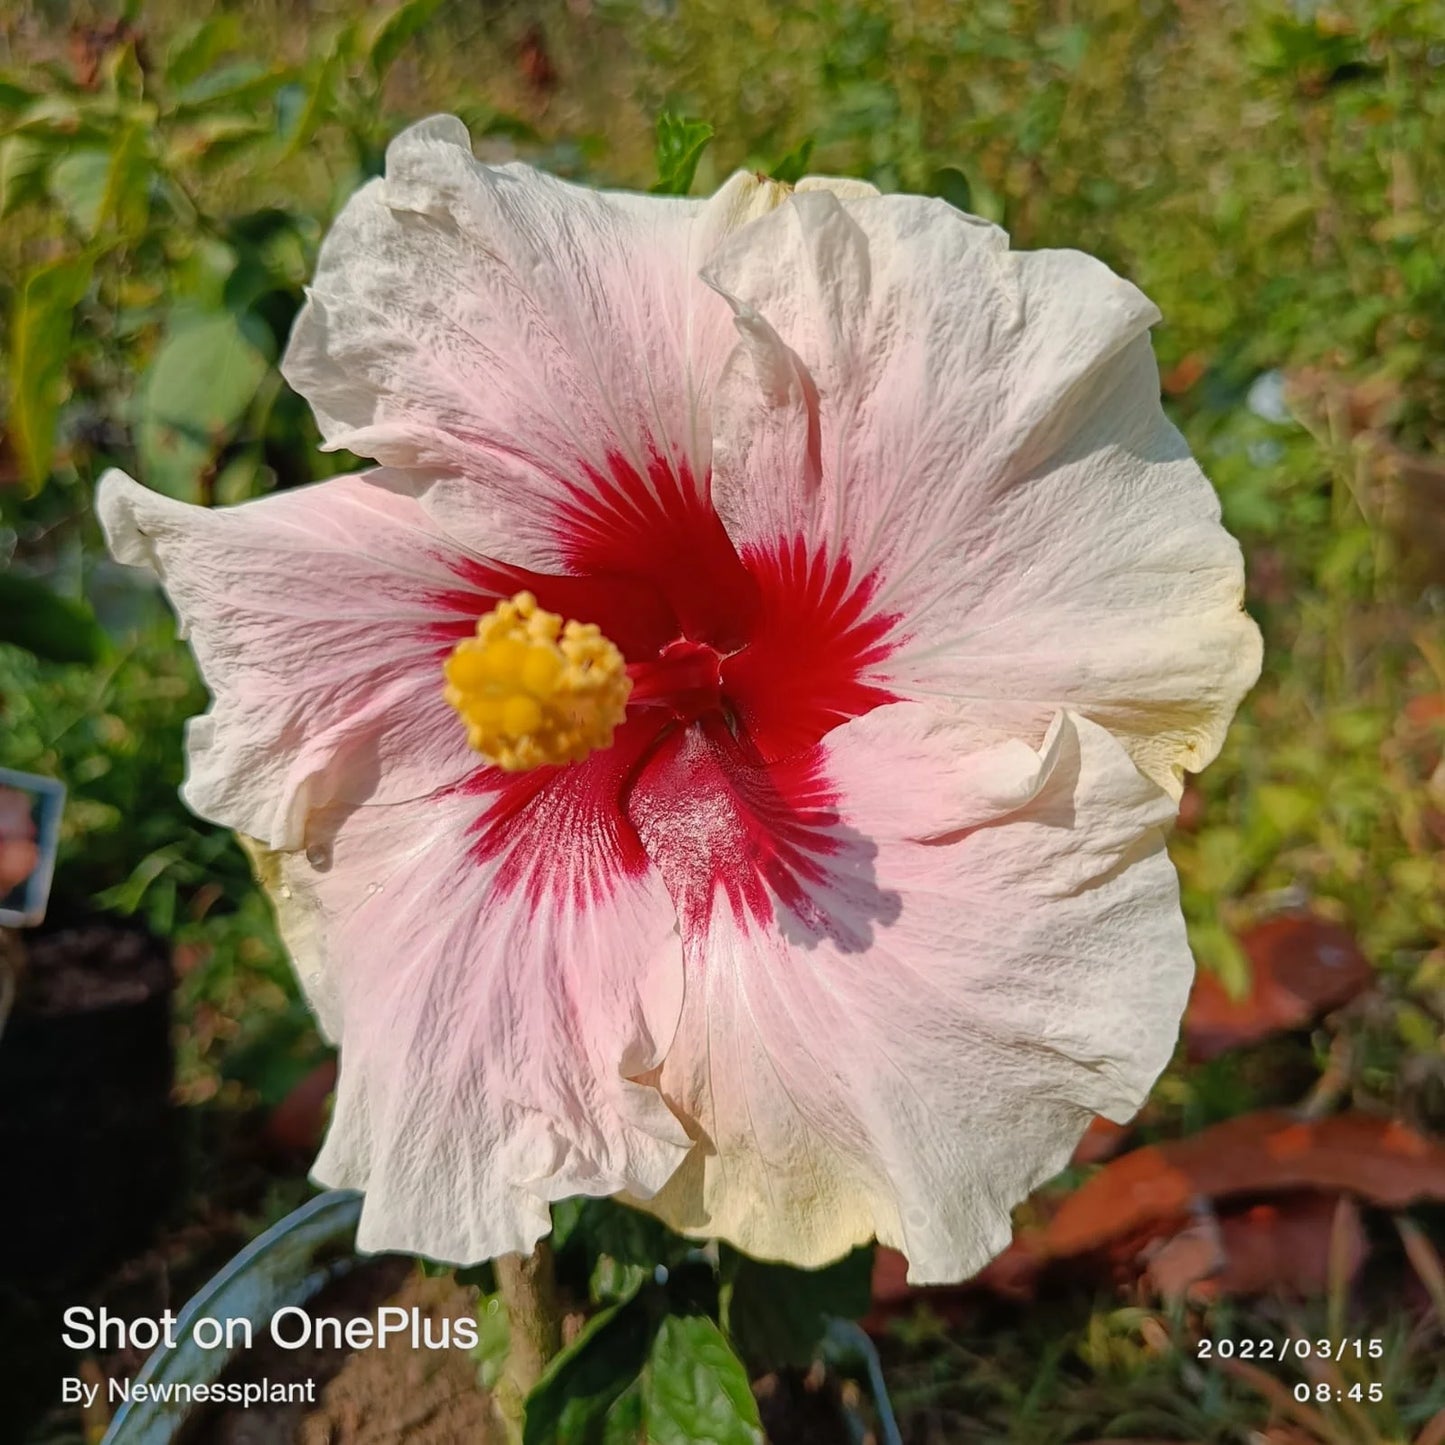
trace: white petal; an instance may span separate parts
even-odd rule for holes
[[[442,699],[441,664],[455,640],[438,635],[438,627],[475,620],[492,602],[458,573],[465,552],[437,530],[405,484],[384,473],[336,479],[229,508],[207,509],[164,498],[113,470],[100,481],[96,508],[113,552],[120,561],[149,568],[162,580],[214,698],[210,711],[189,725],[186,800],[196,813],[281,849],[304,846],[307,815],[331,802],[393,801],[425,795],[477,767],[456,717]]]
[[[679,1030],[660,1075],[663,1090],[702,1144],[649,1207],[678,1228],[728,1238],[752,1254],[821,1265],[871,1235],[906,1252],[916,1283],[956,1281],[974,1272],[1010,1238],[1010,1209],[1062,1166],[1093,1113],[1121,1120],[1133,1114],[1171,1053],[1193,970],[1163,835],[1174,806],[1103,729],[1070,714],[1058,719],[1040,756],[1032,795],[1024,804],[940,842],[869,840],[851,807],[867,758],[833,756],[842,816],[829,881],[813,889],[810,918],[792,912],[770,928],[745,925],[720,908],[703,935],[686,940],[690,985]],[[864,813],[876,812],[876,791],[863,779]]]
[[[719,239],[783,200],[787,189],[740,172],[707,202],[600,192],[568,184],[523,165],[487,166],[474,160],[465,128],[452,117],[436,117],[405,131],[388,149],[386,174],[353,196],[326,239],[307,304],[298,319],[282,370],[314,407],[326,442],[398,466],[429,465],[445,474],[430,490],[428,504],[459,534],[493,556],[492,522],[500,516],[512,548],[505,560],[546,570],[569,570],[562,506],[606,513],[608,489],[620,485],[632,501],[660,485],[655,468],[700,496],[711,460],[710,396],[733,339],[727,307],[697,276]]]
[[[501,854],[479,859],[474,846],[486,800],[460,789],[426,801],[323,812],[327,854],[319,866],[300,854],[264,854],[260,860],[307,994],[342,1051],[333,1120],[314,1172],[320,1183],[367,1192],[358,1240],[365,1250],[402,1250],[462,1264],[529,1249],[550,1227],[548,1201],[573,1195],[648,1194],[661,1186],[687,1152],[689,1139],[653,1086],[632,1081],[659,1063],[675,1028],[682,992],[681,953],[673,906],[654,876],[621,870],[599,819],[559,801],[540,819],[513,821]],[[604,753],[580,768],[610,766]]]
[[[1220,526],[1218,500],[1159,407],[1157,374],[1145,332],[1158,313],[1140,293],[1091,258],[1072,252],[1010,253],[1003,233],[937,202],[899,196],[853,201],[801,195],[720,248],[708,275],[735,305],[742,342],[723,377],[716,406],[714,499],[735,541],[746,547],[797,534],[850,559],[855,575],[877,576],[876,608],[897,618],[890,681],[898,695],[966,707],[972,719],[1037,740],[1059,707],[1070,706],[1114,729],[1142,767],[1177,796],[1182,768],[1201,768],[1216,754],[1232,711],[1259,671],[1259,634],[1240,609],[1244,583],[1239,548]]]

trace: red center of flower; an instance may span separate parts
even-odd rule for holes
[[[708,643],[680,637],[666,644],[654,659],[630,663],[627,670],[632,682],[629,707],[665,707],[676,721],[688,723],[709,715],[721,714],[723,709],[722,655]]]
[[[472,560],[455,565],[464,586],[435,600],[457,619],[431,625],[431,637],[450,646],[499,598],[528,590],[541,608],[597,625],[623,654],[632,683],[626,719],[609,747],[575,764],[513,775],[481,767],[469,786],[489,801],[475,828],[474,857],[499,864],[498,883],[533,900],[579,906],[609,893],[617,878],[656,867],[688,924],[704,923],[721,899],[739,916],[768,921],[778,905],[803,914],[810,882],[839,845],[833,795],[819,765],[817,743],[835,726],[893,699],[871,676],[891,650],[895,619],[874,609],[875,578],[854,576],[850,561],[792,537],[737,551],[701,486],[657,457],[644,474],[616,456],[557,516],[557,534],[570,570],[557,576]]]

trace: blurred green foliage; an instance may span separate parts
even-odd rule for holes
[[[665,110],[659,117],[657,128],[656,166],[658,178],[651,189],[656,194],[686,195],[691,189],[699,161],[713,135],[713,128],[708,123],[676,116]]]
[[[1343,1039],[1345,1093],[1445,1128],[1445,876],[1445,625],[1445,0],[808,0],[582,0],[487,4],[417,0],[376,8],[338,1],[103,5],[24,0],[0,18],[0,273],[5,420],[0,460],[0,563],[79,609],[87,598],[114,640],[70,666],[0,644],[0,764],[62,775],[72,789],[58,886],[65,898],[141,915],[175,942],[188,1002],[187,1086],[196,1098],[226,1084],[274,1095],[314,1047],[267,913],[232,842],[178,804],[182,725],[205,698],[153,595],[104,560],[89,504],[96,477],[112,463],[187,501],[231,503],[331,474],[356,460],[318,452],[315,425],[276,368],[327,222],[405,123],[442,109],[461,114],[486,159],[518,157],[601,184],[707,191],[740,164],[792,181],[809,169],[937,195],[1005,224],[1018,247],[1075,246],[1098,254],[1148,292],[1165,315],[1156,337],[1168,406],[1220,491],[1226,522],[1244,543],[1268,660],[1219,760],[1191,790],[1173,849],[1198,958],[1237,988],[1246,984],[1236,929],[1282,902],[1305,902],[1354,926],[1381,978],[1369,1003],[1312,1039],[1319,1067]],[[1021,1362],[969,1362],[979,1389],[1019,1422],[1064,1403],[1099,1434],[1111,1416],[1080,1387],[1054,1391],[1050,1347],[1022,1347]],[[1193,1126],[1250,1104],[1250,1076],[1224,1064],[1172,1071],[1160,1085],[1153,1127]],[[1161,1365],[1129,1363],[1158,1386],[1158,1410],[1120,1430],[1219,1439],[1220,1400],[1190,1396]],[[1033,1394],[1016,1386],[1044,1358]],[[287,1063],[268,1075],[268,1039]]]

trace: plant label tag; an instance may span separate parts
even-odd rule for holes
[[[40,923],[44,916],[56,859],[65,791],[64,785],[57,780],[0,768],[0,927],[30,927]]]

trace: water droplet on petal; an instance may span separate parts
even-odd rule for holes
[[[382,891],[382,884],[373,882],[369,884],[366,891],[369,896],[374,896]]]

